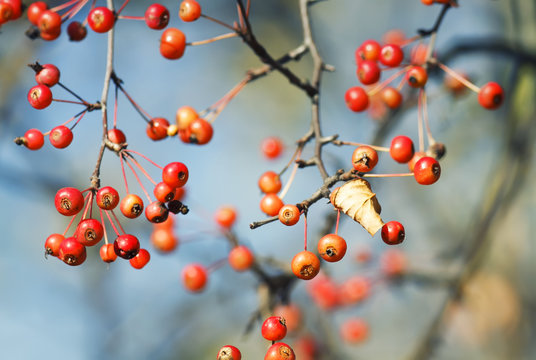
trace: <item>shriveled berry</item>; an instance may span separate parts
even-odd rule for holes
[[[87,35],[87,27],[78,21],[73,21],[68,25],[67,29],[67,33],[70,41],[82,41]]]

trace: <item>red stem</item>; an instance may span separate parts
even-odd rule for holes
[[[142,190],[148,199],[149,203],[153,202],[152,201],[148,193],[136,172],[132,165],[128,162],[126,158],[124,160],[127,165],[128,165],[140,186]]]
[[[146,156],[136,151],[129,149],[123,149],[124,152],[130,152],[139,156],[143,158],[149,162],[156,167],[162,170],[163,170],[163,167],[159,165]]]
[[[140,170],[153,185],[155,185],[157,184],[141,165],[139,163],[133,156],[127,153],[126,156],[128,156]]]
[[[117,236],[121,235],[120,234],[114,224],[108,212],[108,210],[105,210],[105,212],[112,227]]]
[[[120,222],[115,213],[113,210],[110,210],[110,211],[112,214],[117,224],[121,230],[124,235],[126,233],[123,228],[121,224],[120,223]]]
[[[304,250],[307,251],[307,215],[304,211]]]
[[[123,156],[121,153],[120,158],[121,167],[123,178],[125,183],[126,193],[129,194],[128,182],[127,181],[126,174],[124,166],[124,161]]]
[[[338,235],[338,231],[340,218],[340,209],[338,209],[337,212],[337,218],[336,222],[335,235]]]

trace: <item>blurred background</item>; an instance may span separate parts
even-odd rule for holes
[[[309,130],[310,107],[308,98],[276,72],[247,85],[215,121],[213,141],[204,146],[188,146],[175,138],[153,143],[145,134],[145,123],[123,97],[119,98],[118,125],[126,134],[130,148],[147,155],[162,166],[174,160],[186,163],[190,171],[186,200],[192,212],[178,219],[175,230],[181,244],[174,253],[163,255],[151,250],[151,262],[142,270],[135,270],[125,261],[103,264],[96,249],[88,249],[88,259],[80,267],[69,267],[52,256],[45,260],[43,244],[49,233],[62,233],[69,221],[54,210],[53,197],[60,187],[88,188],[101,140],[100,113],[90,113],[75,127],[73,143],[65,150],[54,149],[45,138],[45,147],[33,153],[11,141],[31,127],[47,131],[80,111],[76,105],[53,103],[48,109],[37,111],[26,102],[27,90],[34,85],[34,73],[24,65],[36,61],[55,64],[61,71],[61,82],[89,101],[100,100],[105,63],[106,36],[89,31],[86,40],[73,44],[64,33],[54,42],[31,41],[23,34],[30,23],[22,19],[3,25],[0,35],[0,190],[2,242],[0,261],[0,340],[2,358],[31,359],[214,359],[220,347],[230,343],[240,348],[245,359],[262,359],[269,344],[260,336],[260,322],[253,323],[252,332],[245,331],[259,305],[258,280],[252,273],[236,273],[226,265],[212,273],[204,293],[189,294],[180,284],[180,272],[187,263],[198,262],[208,266],[227,256],[230,246],[219,232],[212,215],[223,204],[236,206],[239,216],[235,231],[240,241],[250,246],[258,256],[287,264],[303,245],[303,220],[292,228],[273,223],[252,231],[248,223],[265,218],[259,209],[258,177],[266,170],[281,171],[292,155],[295,141]],[[291,345],[307,334],[313,336],[318,348],[316,359],[536,359],[534,333],[536,324],[535,245],[536,198],[534,157],[536,78],[536,4],[531,0],[460,0],[460,7],[449,10],[439,32],[436,47],[439,58],[452,68],[463,70],[478,86],[492,80],[504,85],[506,101],[497,112],[481,109],[473,92],[454,97],[442,86],[443,73],[435,72],[427,88],[432,133],[447,149],[440,181],[431,187],[418,186],[411,178],[377,179],[370,181],[382,206],[382,219],[402,221],[407,233],[406,241],[398,247],[407,262],[407,274],[394,280],[382,273],[382,258],[389,247],[343,215],[339,232],[348,242],[348,255],[337,264],[323,264],[324,270],[338,285],[356,274],[368,277],[372,284],[369,296],[355,305],[325,309],[313,300],[303,280],[292,289],[290,300],[302,309],[302,327],[286,339]],[[344,92],[356,84],[354,50],[366,39],[380,40],[386,31],[399,28],[409,37],[433,25],[441,6],[423,6],[420,1],[383,1],[328,0],[311,8],[313,31],[321,56],[337,70],[324,74],[321,91],[321,122],[324,135],[339,134],[342,140],[389,146],[392,137],[401,133],[417,139],[417,113],[414,101],[399,111],[373,119],[366,113],[352,114],[344,104]],[[116,27],[115,69],[129,94],[152,115],[173,119],[178,106],[190,105],[200,110],[212,105],[241,80],[247,70],[262,65],[240,39],[228,39],[204,46],[188,47],[182,60],[168,61],[159,54],[160,32],[148,29],[142,21],[119,21]],[[256,36],[274,57],[279,57],[303,41],[297,0],[252,1],[251,22]],[[185,31],[188,41],[207,39],[226,31],[205,19],[183,24],[177,16],[179,1],[164,1],[171,14],[170,25]],[[317,168],[300,169],[285,202],[296,203],[310,196],[322,184]],[[334,209],[323,200],[309,209],[309,244],[313,249]],[[362,318],[369,326],[368,339],[357,344],[346,344],[339,336],[340,325],[354,317]],[[106,152],[100,181],[125,193],[118,157]],[[329,173],[349,167],[352,147],[325,146],[324,159]],[[200,1],[204,13],[231,23],[237,18],[234,2]],[[278,135],[286,145],[285,155],[274,161],[264,160],[259,147],[263,138]],[[148,250],[151,226],[143,218],[121,222]],[[288,66],[304,78],[310,78],[312,63],[308,56]],[[404,166],[380,159],[377,172],[406,172]],[[147,3],[131,2],[122,14],[143,16]],[[67,92],[54,88],[54,97],[69,98]],[[357,261],[363,252],[370,252],[370,261]],[[158,178],[159,170],[149,166],[149,173]],[[82,21],[87,12],[85,8],[75,19]],[[303,158],[313,155],[309,144]],[[129,185],[140,192],[131,176]]]

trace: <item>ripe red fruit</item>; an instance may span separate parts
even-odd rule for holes
[[[168,59],[178,59],[182,57],[184,53],[186,46],[186,38],[184,34],[181,30],[174,28],[168,28],[163,32],[161,36],[160,47],[160,51],[161,55]]]
[[[37,27],[38,21],[43,12],[48,9],[48,5],[43,1],[36,1],[29,5],[27,11],[27,15],[29,22]]]
[[[318,307],[324,310],[332,309],[339,305],[339,288],[337,284],[329,277],[322,274],[317,277],[307,284],[307,290],[310,296],[315,303]]]
[[[73,139],[73,134],[71,130],[67,127],[63,125],[59,125],[51,130],[49,137],[50,143],[55,147],[61,149],[68,147],[71,143]]]
[[[357,275],[352,277],[347,280],[340,286],[339,295],[339,300],[341,304],[346,305],[351,305],[363,300],[369,295],[371,286],[369,280],[362,276]]]
[[[346,241],[341,237],[335,234],[327,234],[320,239],[318,243],[318,252],[323,259],[329,262],[336,262],[342,259],[346,253],[347,247]]]
[[[260,204],[260,208],[262,212],[269,216],[273,216],[278,215],[279,211],[284,205],[283,201],[275,194],[273,193],[269,193],[271,194],[266,194],[261,200]]]
[[[188,142],[193,143],[199,145],[203,145],[208,143],[212,139],[213,133],[213,128],[211,124],[206,120],[201,118],[197,118],[192,121],[189,125],[188,130]]]
[[[424,87],[427,81],[428,77],[426,69],[420,66],[413,66],[407,71],[406,75],[406,79],[408,83],[408,85],[414,88],[420,88]]]
[[[149,6],[146,11],[144,16],[147,26],[152,29],[159,30],[164,29],[168,24],[170,15],[168,9],[160,4],[156,3]]]
[[[192,121],[198,118],[199,116],[195,109],[190,106],[182,106],[177,110],[176,115],[176,123],[179,130],[187,130]]]
[[[407,260],[406,255],[402,252],[398,250],[394,249],[389,249],[382,254],[380,260],[381,269],[383,273],[387,276],[391,277],[395,277],[403,275],[407,269]]]
[[[60,76],[60,71],[55,65],[51,64],[42,65],[42,69],[35,75],[36,82],[39,84],[44,85],[51,87],[55,85],[59,82]]]
[[[268,137],[261,141],[261,150],[265,157],[269,159],[274,159],[280,156],[283,150],[284,146],[282,142],[278,137],[275,137],[271,136],[273,137]]]
[[[12,10],[10,20],[15,20],[21,17],[23,9],[21,0],[1,0],[0,3],[2,3],[11,6]]]
[[[162,173],[162,177],[163,181],[173,188],[178,188],[184,186],[188,180],[189,174],[188,169],[184,163],[178,162],[174,162],[167,164],[164,168]]]
[[[500,85],[495,82],[490,82],[482,86],[478,94],[478,100],[480,105],[485,108],[492,110],[498,108],[502,103],[504,98],[504,94],[503,90]]]
[[[65,216],[71,216],[76,214],[81,211],[84,205],[84,198],[82,194],[78,189],[70,187],[66,187],[58,190],[55,196],[55,206],[59,213]]]
[[[99,189],[96,194],[96,202],[99,208],[106,210],[112,210],[118,205],[120,198],[118,192],[112,186],[106,186]]]
[[[134,194],[128,194],[120,201],[120,210],[123,215],[128,218],[137,218],[143,212],[144,206],[142,199],[138,196]]]
[[[159,251],[164,253],[168,253],[172,251],[176,248],[178,244],[178,240],[171,229],[155,228],[151,234],[150,239],[152,245]],[[164,224],[165,222],[158,224],[159,225]],[[172,218],[168,217],[168,220]]]
[[[404,54],[400,46],[393,44],[389,44],[382,47],[379,59],[382,64],[391,67],[396,67],[400,65],[404,58]]]
[[[415,152],[413,157],[412,158],[408,163],[408,167],[409,171],[413,172],[416,162],[426,155],[426,153],[422,152],[418,151],[420,152]]]
[[[242,356],[240,350],[234,346],[230,345],[224,345],[219,351],[217,356],[217,360],[241,360]]]
[[[80,243],[73,237],[68,237],[63,240],[60,245],[59,252],[58,256],[62,261],[71,266],[76,266],[82,264],[85,260],[87,255],[85,246]]]
[[[416,180],[419,184],[426,185],[430,185],[436,182],[439,178],[441,174],[441,170],[439,162],[435,159],[431,157],[425,156],[418,160],[415,164],[413,172]]]
[[[117,258],[117,254],[115,253],[114,246],[113,244],[103,244],[100,249],[99,253],[101,258],[104,262],[109,263],[114,262]]]
[[[382,226],[381,233],[382,240],[389,245],[394,245],[399,244],[403,242],[405,238],[405,231],[403,226],[400,222],[394,221],[390,221]]]
[[[372,170],[376,165],[378,161],[378,155],[376,151],[372,148],[368,146],[364,145],[356,148],[352,155],[352,163],[355,170],[359,172],[368,172]]]
[[[258,181],[258,185],[261,191],[267,194],[273,193],[277,193],[281,189],[282,185],[279,175],[273,171],[267,171],[262,174]]]
[[[155,223],[160,223],[166,220],[169,214],[169,210],[166,208],[165,204],[159,201],[154,201],[149,204],[145,209],[145,213],[146,217],[150,222]]]
[[[285,319],[285,324],[288,332],[290,333],[298,330],[301,324],[302,318],[302,314],[301,310],[299,306],[291,303],[292,304],[280,304],[275,307],[273,311],[274,316],[281,317]]]
[[[400,135],[393,138],[391,144],[389,152],[392,158],[399,163],[408,163],[413,157],[415,152],[414,147],[413,141],[408,137],[403,135]]]
[[[142,269],[150,260],[150,253],[145,249],[140,249],[137,255],[129,260],[130,263],[133,268],[137,269]]]
[[[287,330],[286,323],[285,319],[279,316],[273,316],[267,318],[263,323],[261,329],[261,333],[263,337],[267,340],[271,341],[275,341],[282,340],[286,336]]]
[[[363,42],[360,47],[356,50],[355,55],[356,63],[358,64],[364,60],[376,61],[379,59],[381,47],[379,43],[374,40],[370,39]]]
[[[84,39],[87,35],[87,27],[78,21],[73,21],[68,25],[67,29],[67,33],[70,41],[80,41]]]
[[[228,260],[231,267],[236,271],[241,272],[249,269],[254,262],[255,259],[253,254],[249,248],[243,245],[240,245],[233,248],[230,252],[228,256]]]
[[[60,35],[61,31],[61,22],[62,24],[61,16],[57,13],[53,11],[49,10],[44,10],[38,19],[37,26],[40,32],[43,39],[48,41],[56,39]]]
[[[168,184],[162,181],[162,182],[156,184],[154,188],[153,192],[157,200],[163,203],[165,203],[174,199],[175,195],[175,188],[170,187]]]
[[[365,85],[370,85],[375,83],[379,80],[381,75],[381,71],[378,65],[375,61],[365,60],[359,63],[357,70],[357,76],[360,82]]]
[[[341,325],[340,332],[341,337],[345,342],[354,344],[362,342],[367,339],[369,330],[368,329],[368,324],[364,320],[357,318],[353,318],[347,320]]]
[[[316,255],[309,251],[305,250],[300,252],[295,255],[291,262],[291,268],[293,273],[300,279],[309,280],[315,277],[318,273],[320,269],[320,261]]]
[[[28,93],[28,100],[31,106],[37,109],[43,109],[47,107],[51,104],[52,100],[52,93],[48,86],[44,85],[37,85],[32,87]]]
[[[98,220],[94,219],[85,219],[80,222],[77,227],[74,235],[76,239],[80,243],[85,246],[93,246],[97,244],[102,238],[104,234],[104,230],[102,224]]]
[[[348,108],[354,112],[358,112],[366,110],[369,104],[369,97],[366,91],[362,87],[356,86],[348,89],[345,94],[345,101]]]
[[[37,150],[41,148],[43,146],[44,142],[44,137],[42,133],[42,132],[37,129],[30,129],[25,133],[23,143],[28,149],[33,150]]]
[[[98,33],[103,33],[107,32],[113,28],[115,20],[115,15],[111,10],[106,7],[96,7],[89,12],[87,20],[90,28],[94,31]]]
[[[183,285],[190,291],[195,292],[199,292],[203,290],[206,284],[207,280],[207,273],[206,268],[199,264],[189,264],[183,269],[182,273],[182,277]]]
[[[109,129],[107,135],[109,140],[113,143],[118,144],[122,144],[126,142],[126,138],[124,133],[120,130],[116,128]]]
[[[122,258],[128,260],[136,256],[140,249],[140,245],[139,241],[135,236],[128,234],[124,234],[118,236],[114,242],[114,250],[117,255]]]
[[[224,206],[219,208],[216,212],[214,216],[215,221],[222,227],[228,229],[232,227],[236,220],[236,211],[233,207],[229,206]]]
[[[56,233],[49,236],[48,236],[45,242],[45,256],[49,255],[57,257],[59,256],[59,252],[60,246],[63,241],[65,238],[62,234],[58,234]]]
[[[167,130],[169,126],[169,122],[164,118],[152,118],[147,125],[146,132],[149,138],[155,141],[161,140],[167,138]]]
[[[284,224],[285,225],[290,226],[294,225],[299,221],[301,213],[300,212],[299,208],[297,206],[290,204],[286,204],[288,205],[285,205],[280,209],[278,214],[280,222]]]
[[[405,34],[402,30],[398,29],[391,29],[386,32],[382,37],[382,42],[385,44],[395,44],[400,46],[404,44],[406,42],[406,38]]]
[[[396,89],[392,87],[385,87],[381,92],[381,98],[383,101],[389,108],[394,109],[398,108],[401,104],[403,99],[401,93]]]
[[[197,20],[201,15],[201,7],[197,1],[193,0],[183,0],[180,5],[179,13],[179,17],[184,21],[187,22],[191,22]]]
[[[0,25],[1,25],[11,20],[13,15],[13,10],[12,6],[6,3],[0,2]]]
[[[266,354],[263,360],[295,360],[296,358],[293,349],[289,345],[279,342],[274,344],[268,349]]]

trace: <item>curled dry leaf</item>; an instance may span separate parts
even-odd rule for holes
[[[376,194],[372,192],[369,182],[363,179],[359,178],[347,182],[339,188],[335,189],[330,197],[334,206],[349,216],[364,227],[372,236],[385,224],[380,217],[381,207],[376,197]]]

